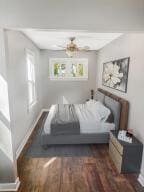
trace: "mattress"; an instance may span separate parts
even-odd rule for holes
[[[109,123],[97,120],[98,119],[95,114],[92,113],[92,111],[89,111],[86,106],[85,104],[76,104],[75,107],[76,113],[80,123],[80,134],[88,134],[105,133],[109,133],[110,130],[114,130],[115,128],[115,124],[113,123]],[[43,134],[50,135],[51,133],[51,122],[53,118],[56,113],[56,105],[52,105],[52,108],[51,106],[49,114],[45,122],[44,127]]]

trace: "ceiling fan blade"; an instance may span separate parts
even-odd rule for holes
[[[81,51],[90,51],[90,47],[89,46],[85,46],[83,47],[82,47],[77,48]]]
[[[58,45],[56,46],[64,49],[66,49],[66,47],[61,45]]]
[[[92,50],[88,50],[84,49],[79,51],[83,52],[90,52]]]

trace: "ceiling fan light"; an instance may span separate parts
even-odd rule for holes
[[[75,53],[75,51],[66,50],[66,55],[67,53],[68,57],[73,57]]]

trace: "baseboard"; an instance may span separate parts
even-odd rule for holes
[[[138,178],[139,183],[143,186],[141,187],[144,187],[144,177],[141,173]]]
[[[0,184],[0,191],[4,192],[5,191],[17,191],[20,185],[20,181],[18,176],[16,180],[14,183],[6,183]]]
[[[49,112],[50,109],[48,108],[43,108],[42,111],[45,112]]]
[[[38,121],[40,118],[42,114],[45,110],[42,109],[35,122],[31,128],[27,133],[24,138],[21,144],[18,148],[16,152],[16,159],[18,159],[23,149],[27,142],[35,127],[38,122]]]

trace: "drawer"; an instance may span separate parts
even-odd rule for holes
[[[123,147],[118,141],[112,133],[110,131],[110,142],[114,143],[113,144],[122,156],[123,153]]]
[[[109,144],[109,152],[110,156],[114,163],[119,173],[121,172],[122,162],[122,157],[115,147],[111,141]]]

